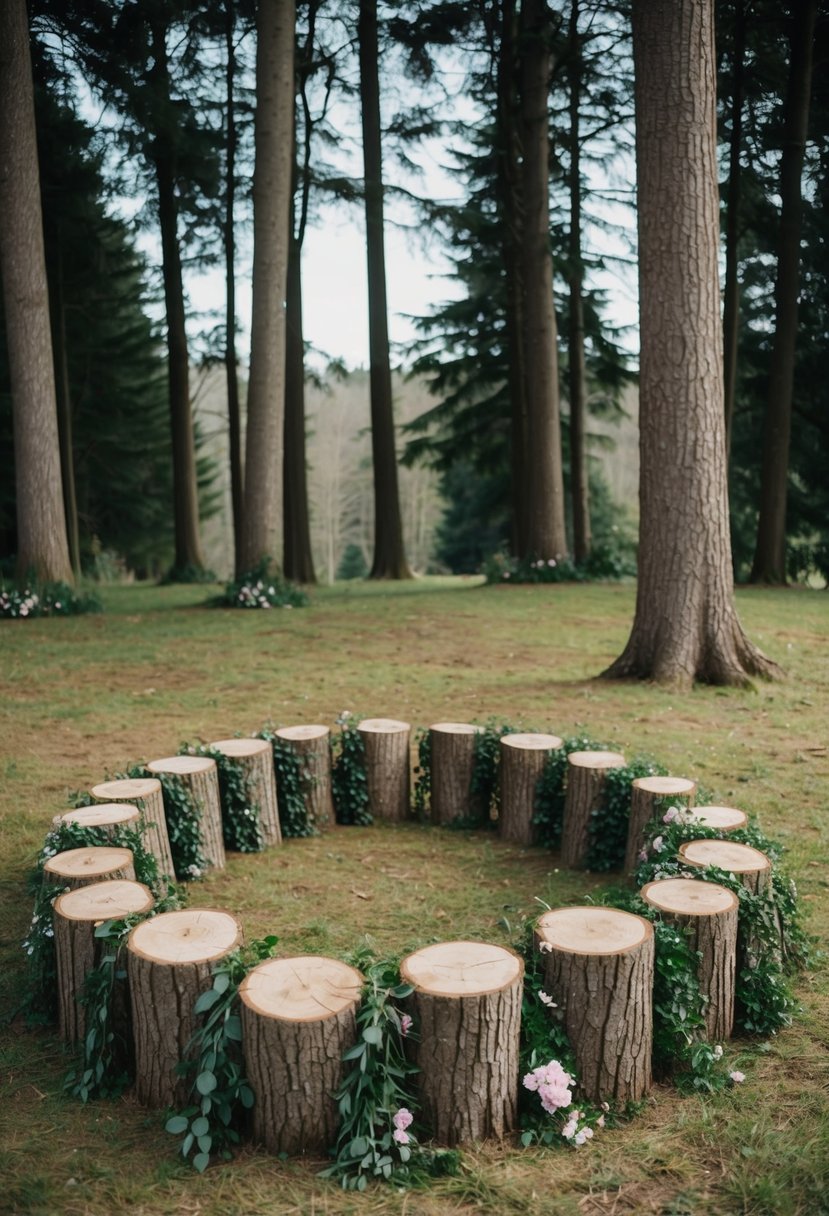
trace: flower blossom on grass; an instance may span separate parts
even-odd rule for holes
[[[540,1066],[524,1076],[523,1081],[524,1087],[533,1092],[538,1092],[544,1110],[552,1115],[572,1102],[572,1088],[576,1081],[566,1072],[558,1061],[552,1060],[548,1064]]]
[[[745,1074],[738,1070],[733,1070],[729,1075],[731,1081],[736,1084],[742,1083],[745,1079]]]

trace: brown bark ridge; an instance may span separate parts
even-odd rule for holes
[[[582,238],[583,227],[582,210],[581,145],[580,118],[582,86],[582,62],[579,26],[580,0],[572,0],[568,43],[570,144],[569,190],[570,198],[570,220],[568,240],[569,327],[568,340],[568,376],[571,496],[573,531],[573,555],[576,563],[583,563],[589,556],[592,544],[590,513],[587,444],[587,381],[585,351],[585,321],[584,316]]]
[[[451,1145],[505,1136],[516,1126],[521,1011],[524,962],[511,951],[489,943],[461,941],[428,946],[406,957],[400,965],[401,978],[415,988],[406,1002],[418,1034],[410,1046],[418,1071],[419,1098],[424,1121],[439,1144]]]
[[[267,960],[250,971],[240,986],[242,1031],[246,1074],[255,1097],[252,1136],[274,1154],[327,1153],[336,1140],[339,1118],[334,1096],[343,1079],[343,1053],[355,1044],[357,1037],[356,1011],[361,997],[363,975],[341,962],[316,955]]]
[[[12,403],[17,527],[17,573],[24,580],[31,570],[41,580],[73,582],[64,511],[55,382],[44,247],[27,10],[25,0],[9,0],[0,7],[0,115],[0,255]]]
[[[625,757],[618,753],[606,751],[577,751],[569,754],[568,759],[561,847],[561,864],[571,868],[577,868],[584,865],[589,845],[589,827],[591,817],[601,806],[607,769],[625,766]]]
[[[59,817],[59,822],[78,826],[103,829],[109,838],[122,827],[133,828],[140,828],[140,810],[132,804],[110,803],[100,803],[86,807],[81,807],[68,811]]]
[[[365,749],[366,773],[370,812],[375,819],[393,822],[407,821],[410,813],[410,724],[396,720],[379,718],[362,720],[358,725]]]
[[[591,906],[555,909],[546,913],[538,920],[534,937],[543,961],[546,991],[556,1003],[575,1056],[579,1089],[589,1101],[640,1101],[650,1089],[653,1029],[652,1008],[654,937],[652,925],[644,918],[614,909]]]
[[[690,947],[701,954],[698,972],[700,988],[708,1003],[704,1013],[707,1036],[711,1041],[719,1042],[730,1037],[733,1030],[739,906],[739,899],[734,893],[715,883],[683,878],[668,878],[648,883],[640,891],[641,897],[667,920],[685,931]]]
[[[687,821],[724,832],[729,832],[746,828],[748,824],[748,818],[744,812],[734,808],[718,806],[691,807],[684,817]]]
[[[669,797],[679,806],[687,807],[692,803],[696,793],[696,783],[688,779],[665,776],[653,776],[633,779],[632,786],[631,805],[624,868],[625,874],[632,874],[636,867],[638,854],[643,848],[645,841],[645,829],[655,816],[655,804],[657,800]]]
[[[139,1103],[154,1108],[186,1105],[192,1080],[177,1075],[176,1068],[199,1022],[193,1011],[198,997],[212,985],[211,966],[241,944],[242,932],[236,916],[212,908],[163,913],[138,925],[131,933],[127,945],[128,975],[135,1048],[136,1092]]]
[[[719,271],[719,206],[716,149],[716,67],[712,0],[635,0],[633,7],[638,195],[641,358],[640,363],[640,530],[636,610],[630,638],[621,656],[603,674],[613,678],[640,678],[687,687],[695,680],[718,684],[745,685],[751,676],[775,677],[781,671],[748,641],[738,619],[734,602],[725,457]]]
[[[723,298],[723,331],[724,403],[726,467],[728,467],[736,391],[740,304],[739,266],[740,208],[742,170],[740,162],[743,119],[743,82],[745,62],[745,43],[746,23],[745,0],[736,0],[734,11],[730,111],[729,164],[725,204],[726,218],[724,247],[725,263]]]
[[[46,861],[43,871],[44,881],[73,890],[108,880],[123,880],[134,881],[133,855],[130,849],[111,846],[91,846],[60,852]]]
[[[483,728],[471,724],[443,722],[429,726],[430,746],[430,810],[432,822],[443,825],[462,819],[479,818],[483,808],[474,804],[471,790],[475,757],[475,739]]]
[[[169,774],[178,777],[189,791],[201,814],[199,825],[202,851],[212,868],[225,869],[226,858],[222,830],[221,805],[216,761],[208,757],[178,755],[148,762],[145,768],[153,774]],[[177,877],[188,878],[186,874]]]
[[[260,825],[265,847],[281,845],[282,839],[279,817],[272,747],[269,741],[251,738],[234,738],[215,742],[210,745],[237,764],[244,774],[251,802],[259,808]]]
[[[498,829],[502,839],[526,846],[532,845],[537,837],[534,824],[536,788],[550,752],[561,748],[563,740],[552,734],[517,733],[503,736],[499,742],[500,758],[499,768],[500,800]]]
[[[235,51],[235,0],[224,0],[224,27],[226,56],[225,87],[226,109],[225,213],[223,230],[225,261],[226,306],[225,311],[225,363],[228,415],[229,456],[234,547],[234,567],[238,576],[246,572],[238,567],[242,544],[242,520],[244,505],[244,485],[242,460],[241,415],[237,366],[236,334],[235,233],[236,156],[238,144],[235,97],[236,56]]]
[[[95,883],[61,894],[54,902],[54,937],[57,969],[59,1032],[61,1038],[71,1044],[83,1042],[86,1031],[86,1009],[78,1002],[87,975],[100,961],[100,939],[95,938],[95,929],[100,922],[150,912],[155,899],[147,887],[134,881],[113,880]]]
[[[284,573],[287,578],[306,584],[316,583],[310,534],[310,520],[307,478],[304,342],[301,271],[301,243],[292,237],[289,244],[286,314],[286,351],[284,441],[283,526]]]
[[[330,732],[328,727],[321,725],[300,725],[277,729],[275,735],[298,754],[302,769],[302,788],[307,814],[312,825],[322,832],[334,822],[334,811],[331,769],[331,755],[329,743]]]
[[[128,802],[138,806],[143,815],[142,834],[146,849],[156,858],[160,877],[174,878],[174,868],[167,829],[161,785],[157,778],[130,778],[104,782],[93,787],[89,793],[99,802]]]
[[[55,371],[55,381],[63,497],[69,555],[74,577],[79,578],[81,574],[81,562],[73,435],[73,416],[69,370],[69,361],[66,328],[66,305],[63,276],[63,256],[61,223],[59,219],[55,238],[57,246],[57,270],[50,288]]]
[[[715,866],[735,876],[745,888],[754,894],[761,895],[771,891],[772,869],[770,859],[763,853],[753,847],[726,839],[718,840],[702,840],[686,842],[679,849],[679,859],[690,868],[704,868]],[[763,943],[755,934],[740,932],[738,943],[738,968],[752,964],[763,952]]]

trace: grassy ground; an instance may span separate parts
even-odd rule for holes
[[[431,721],[500,718],[568,735],[581,726],[629,755],[651,753],[678,775],[697,777],[719,801],[756,812],[765,828],[785,841],[814,935],[828,939],[829,839],[827,725],[829,718],[829,600],[824,593],[752,591],[738,597],[749,634],[789,672],[786,682],[743,692],[700,688],[686,697],[650,686],[605,684],[592,678],[622,649],[631,620],[634,593],[627,587],[480,588],[471,580],[425,580],[399,587],[357,585],[317,592],[309,610],[245,612],[203,610],[204,588],[123,587],[106,591],[107,613],[97,618],[0,623],[0,951],[0,997],[5,1013],[15,1008],[21,984],[19,943],[29,922],[22,881],[53,814],[64,809],[67,791],[86,788],[130,761],[168,755],[186,738],[215,739],[260,728],[263,723],[333,722],[342,709],[426,725]],[[461,1175],[409,1194],[378,1188],[355,1198],[316,1178],[317,1163],[281,1162],[253,1149],[200,1178],[178,1162],[159,1118],[126,1100],[83,1107],[61,1096],[67,1060],[52,1035],[3,1025],[0,1104],[0,1212],[102,1214],[129,1209],[134,1216],[257,1216],[261,1213],[551,1214],[658,1213],[662,1216],[829,1213],[829,990],[825,959],[800,984],[802,1011],[793,1027],[768,1044],[735,1043],[728,1049],[746,1084],[713,1099],[681,1098],[668,1087],[657,1087],[638,1119],[576,1151],[521,1151],[509,1145],[466,1150]],[[285,951],[343,952],[369,931],[390,950],[466,935],[505,940],[498,921],[531,909],[535,896],[554,903],[579,900],[598,879],[560,872],[552,854],[506,846],[488,834],[462,834],[413,825],[402,829],[339,829],[324,838],[289,842],[277,853],[230,860],[227,871],[191,888],[191,904],[227,907],[240,913],[248,937],[276,932]]]

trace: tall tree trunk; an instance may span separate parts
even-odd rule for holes
[[[281,560],[283,494],[282,490],[286,336],[284,306],[287,276],[294,112],[294,50],[295,6],[293,0],[261,0],[258,10],[256,75],[257,91],[255,125],[253,299],[246,444],[244,523],[241,568],[248,571],[263,559]]]
[[[13,414],[18,551],[17,568],[22,579],[31,571],[44,581],[73,581],[64,514],[54,370],[45,262],[27,10],[25,0],[5,0],[0,10],[0,251]]]
[[[586,436],[587,404],[582,252],[581,247],[582,205],[580,157],[581,46],[578,28],[579,14],[579,0],[572,0],[569,42],[569,66],[570,88],[569,108],[571,156],[570,163],[569,300],[569,351],[570,467],[574,557],[578,564],[588,559],[591,547],[591,530]]]
[[[780,183],[781,205],[775,297],[776,319],[764,430],[758,530],[751,581],[775,584],[786,584],[786,507],[797,323],[802,206],[801,179],[807,134],[812,74],[812,55],[817,0],[802,0],[793,7],[791,21],[791,58],[785,105],[785,120]]]
[[[166,43],[167,25],[163,18],[154,17],[150,20],[153,62],[148,75],[155,91],[160,118],[153,142],[152,155],[156,178],[167,328],[168,372],[172,442],[174,529],[175,552],[173,574],[186,577],[204,569],[200,541],[195,443],[189,386],[189,363],[180,250],[178,240],[178,204],[176,194],[176,162],[175,153],[164,131],[164,112],[171,107],[168,54]]]
[[[719,205],[717,182],[713,0],[633,0],[639,238],[640,324],[640,532],[636,613],[631,636],[623,653],[605,674],[616,677],[634,676],[687,686],[696,679],[718,684],[745,684],[750,674],[770,676],[780,671],[745,638],[734,607],[725,461],[722,378],[722,339],[718,269]]]
[[[235,227],[234,223],[235,183],[237,140],[234,90],[236,66],[234,42],[235,25],[233,0],[225,0],[226,84],[227,125],[226,136],[226,184],[224,236],[226,292],[226,327],[225,360],[228,411],[229,451],[234,547],[234,564],[237,575],[244,573],[238,565],[242,544],[242,523],[244,496],[241,433],[241,417],[237,367],[236,334],[235,251]]]
[[[398,483],[387,316],[384,240],[384,221],[376,0],[360,0],[358,33],[359,45],[362,133],[363,137],[369,321],[371,420],[375,512],[373,561],[369,577],[400,579],[411,577],[404,551]]]
[[[738,248],[739,244],[740,216],[742,123],[746,17],[745,12],[745,0],[736,0],[735,6],[731,109],[731,129],[729,143],[729,169],[726,196],[725,268],[723,300],[724,393],[726,464],[728,468],[735,401],[740,299]]]
[[[527,389],[527,478],[529,495],[527,549],[530,554],[549,560],[567,555],[565,526],[555,319],[549,221],[549,140],[548,101],[551,60],[549,45],[550,19],[545,0],[523,0],[521,12],[521,114],[522,122],[524,223],[522,237],[522,263],[524,298],[523,324]]]
[[[56,244],[56,274],[51,297],[52,329],[54,352],[56,396],[60,447],[60,458],[65,520],[71,565],[76,579],[81,574],[79,532],[73,445],[72,409],[66,333],[66,319],[63,271],[63,256],[61,231],[59,222]]]
[[[285,414],[284,427],[284,572],[287,577],[302,583],[314,584],[316,580],[311,547],[306,465],[304,344],[302,312],[301,265],[301,243],[293,238],[290,243],[287,284]]]

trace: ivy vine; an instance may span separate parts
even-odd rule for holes
[[[369,798],[366,773],[365,749],[362,736],[357,728],[362,718],[345,711],[335,720],[340,729],[337,735],[332,733],[330,740],[332,755],[332,789],[337,823],[348,825],[369,826],[374,822],[369,807]]]
[[[272,748],[281,833],[284,838],[302,838],[318,835],[319,831],[308,811],[306,791],[313,778],[308,765],[296,750],[269,727],[265,727],[259,732],[258,737],[269,742]]]
[[[431,801],[431,732],[429,728],[419,728],[416,737],[416,747],[418,762],[414,769],[413,808],[416,818],[421,822],[428,822],[430,815]]]
[[[534,822],[538,845],[556,850],[560,846],[563,819],[567,767],[567,758],[571,752],[583,750],[598,750],[603,746],[586,735],[565,738],[561,747],[550,752],[536,786]]]
[[[255,853],[264,850],[264,837],[261,826],[259,805],[252,798],[249,784],[241,767],[219,750],[201,743],[183,743],[178,753],[211,758],[216,762],[222,812],[222,826],[224,843],[227,850],[242,853]]]
[[[592,812],[588,827],[588,849],[585,868],[593,872],[605,872],[621,869],[624,863],[631,809],[634,779],[667,774],[667,769],[651,758],[640,757],[623,766],[606,770],[601,805]]]

